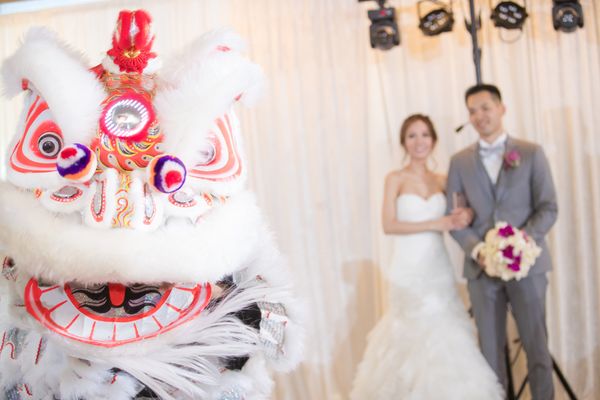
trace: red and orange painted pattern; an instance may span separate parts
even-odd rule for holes
[[[91,148],[96,154],[99,169],[114,168],[123,171],[131,171],[145,168],[154,157],[163,153],[159,147],[164,137],[156,120],[149,126],[147,137],[141,141],[134,141],[112,137],[105,135],[99,127],[96,136],[92,142]],[[150,77],[135,75],[118,75],[105,73],[102,78],[105,86],[109,94],[102,104],[103,107],[120,96],[132,91],[146,98],[150,104],[156,90]]]
[[[50,197],[51,200],[61,203],[72,203],[83,196],[84,192],[80,189],[76,188],[76,193],[69,197],[63,197],[59,196],[54,193],[51,194]]]
[[[4,330],[2,338],[2,341],[0,345],[0,357],[6,348],[7,350],[7,354],[12,360],[16,360],[16,356],[15,349],[16,351],[15,345],[12,341],[8,339],[6,330],[5,332]]]
[[[162,142],[162,134],[156,122],[149,128],[148,135],[144,141],[138,142],[134,142],[108,136],[99,131],[97,137],[93,140],[91,148],[95,153],[98,160],[99,168],[114,168],[123,171],[131,171],[145,168],[152,159],[158,155],[162,154],[159,144]]]
[[[227,196],[217,196],[213,194],[207,193],[203,193],[202,196],[204,200],[207,204],[209,206],[213,206],[215,201],[221,204],[225,204],[227,202],[228,198]]]
[[[104,221],[104,217],[106,212],[106,178],[98,180],[95,190],[97,192],[94,194],[93,201],[89,204],[90,212],[92,216],[96,222],[100,222]],[[98,205],[98,207],[95,206]]]
[[[128,195],[132,181],[130,174],[124,173],[119,173],[119,187],[115,195],[116,205],[116,211],[112,221],[112,227],[118,227],[131,228],[131,220],[134,212],[133,205],[129,200]]]
[[[194,207],[198,204],[196,200],[192,197],[187,202],[183,202],[177,201],[175,197],[176,193],[173,193],[168,196],[168,201],[173,205],[177,207],[184,208],[190,208]]]
[[[214,181],[224,181],[237,179],[243,172],[243,166],[229,115],[226,114],[220,118],[216,119],[215,124],[217,128],[216,132],[211,132],[211,140],[215,149],[215,154],[214,159],[205,165],[198,164],[191,169],[188,174],[190,177]]]
[[[36,95],[29,107],[26,115],[24,129],[21,138],[19,139],[11,153],[9,160],[10,167],[14,170],[21,173],[46,173],[55,171],[57,157],[48,157],[42,154],[38,148],[38,142],[41,136],[46,133],[52,132],[62,138],[61,130],[52,118],[52,115],[45,100],[38,95]]]
[[[125,89],[132,89],[139,93],[146,93],[150,98],[154,97],[156,90],[155,75],[137,74],[114,74],[104,70],[101,79],[107,91],[110,92],[124,88]]]
[[[146,204],[145,210],[144,221],[143,221],[145,225],[149,225],[153,222],[157,212],[156,204],[151,191],[147,182],[144,186],[144,196]]]

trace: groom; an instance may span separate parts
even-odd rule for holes
[[[545,318],[545,296],[548,282],[546,274],[551,268],[551,258],[544,238],[557,219],[557,205],[555,191],[549,166],[543,151],[539,145],[513,138],[504,130],[502,120],[505,110],[499,89],[493,85],[481,84],[468,89],[464,94],[470,121],[479,134],[479,141],[456,154],[451,159],[447,183],[448,213],[453,211],[453,199],[464,198],[466,205],[474,211],[474,220],[468,228],[450,233],[465,251],[464,274],[468,281],[468,289],[483,355],[494,370],[503,386],[507,388],[507,372],[505,362],[506,324],[508,305],[512,311],[527,358],[530,388],[534,400],[553,400],[552,361],[548,348]],[[522,229],[533,238],[542,251],[526,277],[518,281],[512,280],[507,282],[488,276],[484,271],[485,265],[479,253],[486,232],[494,227],[497,221],[503,221]]]

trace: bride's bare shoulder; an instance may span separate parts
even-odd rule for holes
[[[389,184],[398,184],[402,183],[405,179],[406,175],[406,172],[402,170],[391,170],[386,176],[386,183]]]

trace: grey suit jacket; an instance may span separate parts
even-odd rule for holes
[[[496,222],[504,221],[522,229],[535,240],[543,251],[529,273],[534,274],[549,271],[552,267],[551,260],[545,240],[545,236],[556,221],[558,211],[554,186],[549,165],[541,147],[536,144],[509,137],[506,144],[506,152],[516,150],[520,155],[520,165],[514,168],[502,166],[496,185],[491,182],[480,156],[478,143],[473,144],[452,157],[448,174],[447,187],[447,212],[452,211],[452,194],[458,192],[465,196],[468,206],[473,209],[475,214],[472,224],[463,230],[450,232],[451,236],[459,243],[465,253],[464,270],[463,275],[468,279],[475,279],[483,272],[471,257],[471,253],[476,244],[482,241],[487,231],[494,227]]]

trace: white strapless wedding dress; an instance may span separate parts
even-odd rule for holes
[[[426,232],[416,234],[395,236],[392,263],[385,271],[390,284],[390,304],[386,313],[369,334],[367,347],[362,361],[359,366],[350,398],[354,400],[503,400],[502,390],[495,375],[481,354],[476,341],[474,327],[456,291],[453,270],[443,240],[443,234],[435,232]],[[403,194],[397,198],[397,220],[412,222],[436,219],[444,215],[446,207],[445,196],[440,192],[426,199],[414,194]]]

